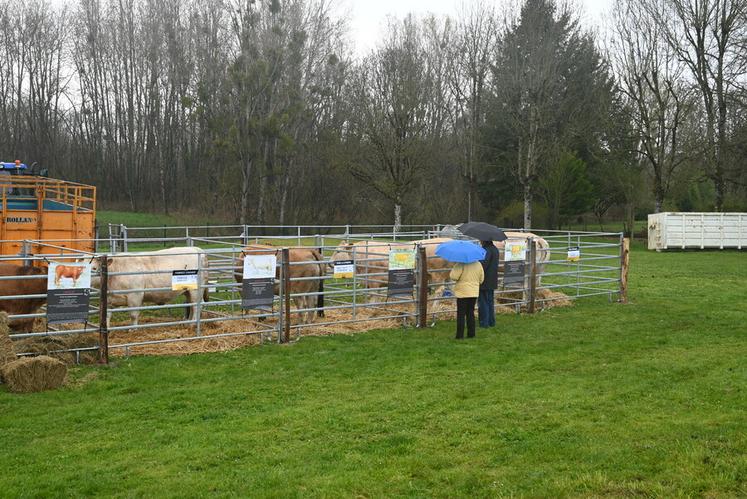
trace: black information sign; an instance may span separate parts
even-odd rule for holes
[[[47,295],[47,323],[64,323],[87,322],[89,313],[90,289],[86,288],[78,288],[76,289],[66,289],[48,290]]]
[[[411,294],[414,288],[415,281],[414,270],[412,269],[397,269],[388,271],[388,296],[404,294]]]
[[[504,288],[524,288],[525,268],[525,261],[521,260],[522,261],[504,261]]]
[[[255,309],[260,308],[264,309],[272,307],[274,296],[274,278],[253,278],[253,279],[243,279],[242,300],[242,308],[247,309]]]

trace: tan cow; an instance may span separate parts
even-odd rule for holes
[[[389,254],[392,249],[410,249],[412,245],[396,242],[382,242],[365,240],[353,243],[346,241],[340,243],[331,259],[333,263],[338,261],[355,260],[355,272],[362,280],[365,288],[382,288],[388,286],[388,276]]]
[[[311,248],[289,248],[290,292],[298,310],[311,309],[316,305],[317,309],[324,306],[323,296],[325,268],[327,264],[323,262],[323,257],[317,249]],[[244,248],[237,262],[235,274],[236,281],[241,283],[243,279],[243,263],[246,255],[275,255],[279,260],[282,249],[267,245],[255,244]],[[311,323],[314,319],[314,310],[308,310],[304,312],[298,312],[301,323]],[[279,267],[276,271],[276,279],[280,278]],[[275,294],[279,294],[279,286],[275,285]],[[324,312],[320,309],[317,314],[322,317]],[[311,293],[317,293],[316,301]],[[318,264],[308,262],[318,261]]]
[[[333,262],[356,259],[356,271],[362,278],[366,288],[380,288],[388,286],[388,274],[389,254],[392,249],[416,249],[420,244],[425,248],[428,261],[428,282],[441,284],[448,279],[448,269],[453,265],[434,254],[439,244],[452,240],[449,238],[433,238],[407,242],[379,242],[375,241],[345,242],[340,243],[332,257]]]
[[[112,255],[106,260],[109,274],[108,283],[109,296],[108,300],[109,306],[141,307],[145,302],[161,305],[171,302],[181,295],[185,295],[187,302],[187,318],[193,321],[196,317],[197,307],[203,300],[207,301],[207,278],[208,260],[205,251],[197,247],[176,247],[156,251],[146,252],[118,253]],[[198,289],[172,290],[172,272],[176,270],[195,270],[200,269],[198,276]],[[134,310],[129,312],[134,325],[138,324],[140,311]],[[100,289],[100,278],[96,277],[92,279],[92,286]],[[92,272],[98,272],[98,260],[92,261]],[[108,311],[107,324],[110,323],[111,315],[114,310],[110,307]]]

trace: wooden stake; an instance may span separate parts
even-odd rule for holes
[[[290,341],[291,309],[290,300],[290,271],[289,248],[282,248],[282,259],[281,266],[283,284],[282,287],[283,299],[282,297],[283,309],[281,312],[283,315],[283,329],[281,342],[289,343]]]
[[[100,288],[99,307],[99,340],[98,363],[103,364],[108,364],[109,360],[108,355],[109,351],[108,342],[108,326],[107,322],[108,314],[108,259],[107,254],[99,257]]]
[[[628,292],[628,280],[629,260],[630,238],[623,238],[621,245],[621,252],[620,256],[621,262],[620,285],[620,303],[628,303],[627,290]]]
[[[535,312],[536,282],[536,264],[537,254],[535,242],[533,238],[528,238],[529,250],[529,286],[528,297],[527,312],[531,314]]]
[[[418,327],[422,328],[427,326],[428,298],[428,266],[426,249],[421,244],[418,248],[419,271],[418,278],[418,309]]]

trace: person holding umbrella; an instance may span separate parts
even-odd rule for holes
[[[501,229],[493,225],[482,222],[468,222],[459,226],[458,230],[467,236],[480,240],[483,248],[486,252],[486,256],[482,261],[485,276],[479,290],[478,313],[480,327],[486,328],[495,326],[494,291],[497,287],[498,277],[499,252],[493,243],[494,240],[503,241],[508,238]]]
[[[476,244],[467,241],[455,240],[441,244],[436,250],[436,255],[449,261],[456,263],[450,273],[450,279],[455,282],[454,293],[457,299],[457,322],[456,339],[464,339],[465,322],[467,327],[467,338],[475,338],[475,327],[474,308],[479,292],[480,285],[483,281],[484,277],[483,267],[479,260],[485,258],[485,250]]]
[[[481,262],[485,278],[480,286],[478,302],[478,317],[480,328],[495,327],[495,322],[494,291],[497,287],[498,279],[499,249],[494,245],[492,240],[481,241],[481,245],[486,252],[486,257]]]

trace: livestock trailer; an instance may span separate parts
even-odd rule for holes
[[[0,221],[0,255],[21,255],[24,250],[24,240],[47,240],[51,245],[29,244],[24,251],[31,253],[61,253],[54,246],[92,252],[94,248],[96,207],[95,202],[96,188],[92,186],[49,178],[31,173],[25,165],[17,161],[13,163],[0,163],[0,190],[2,205],[2,217]]]
[[[741,249],[747,246],[747,213],[716,213],[712,212],[698,213],[664,212],[665,213],[649,214],[648,219],[648,248],[657,250],[694,248],[699,249],[713,248],[718,249]]]

